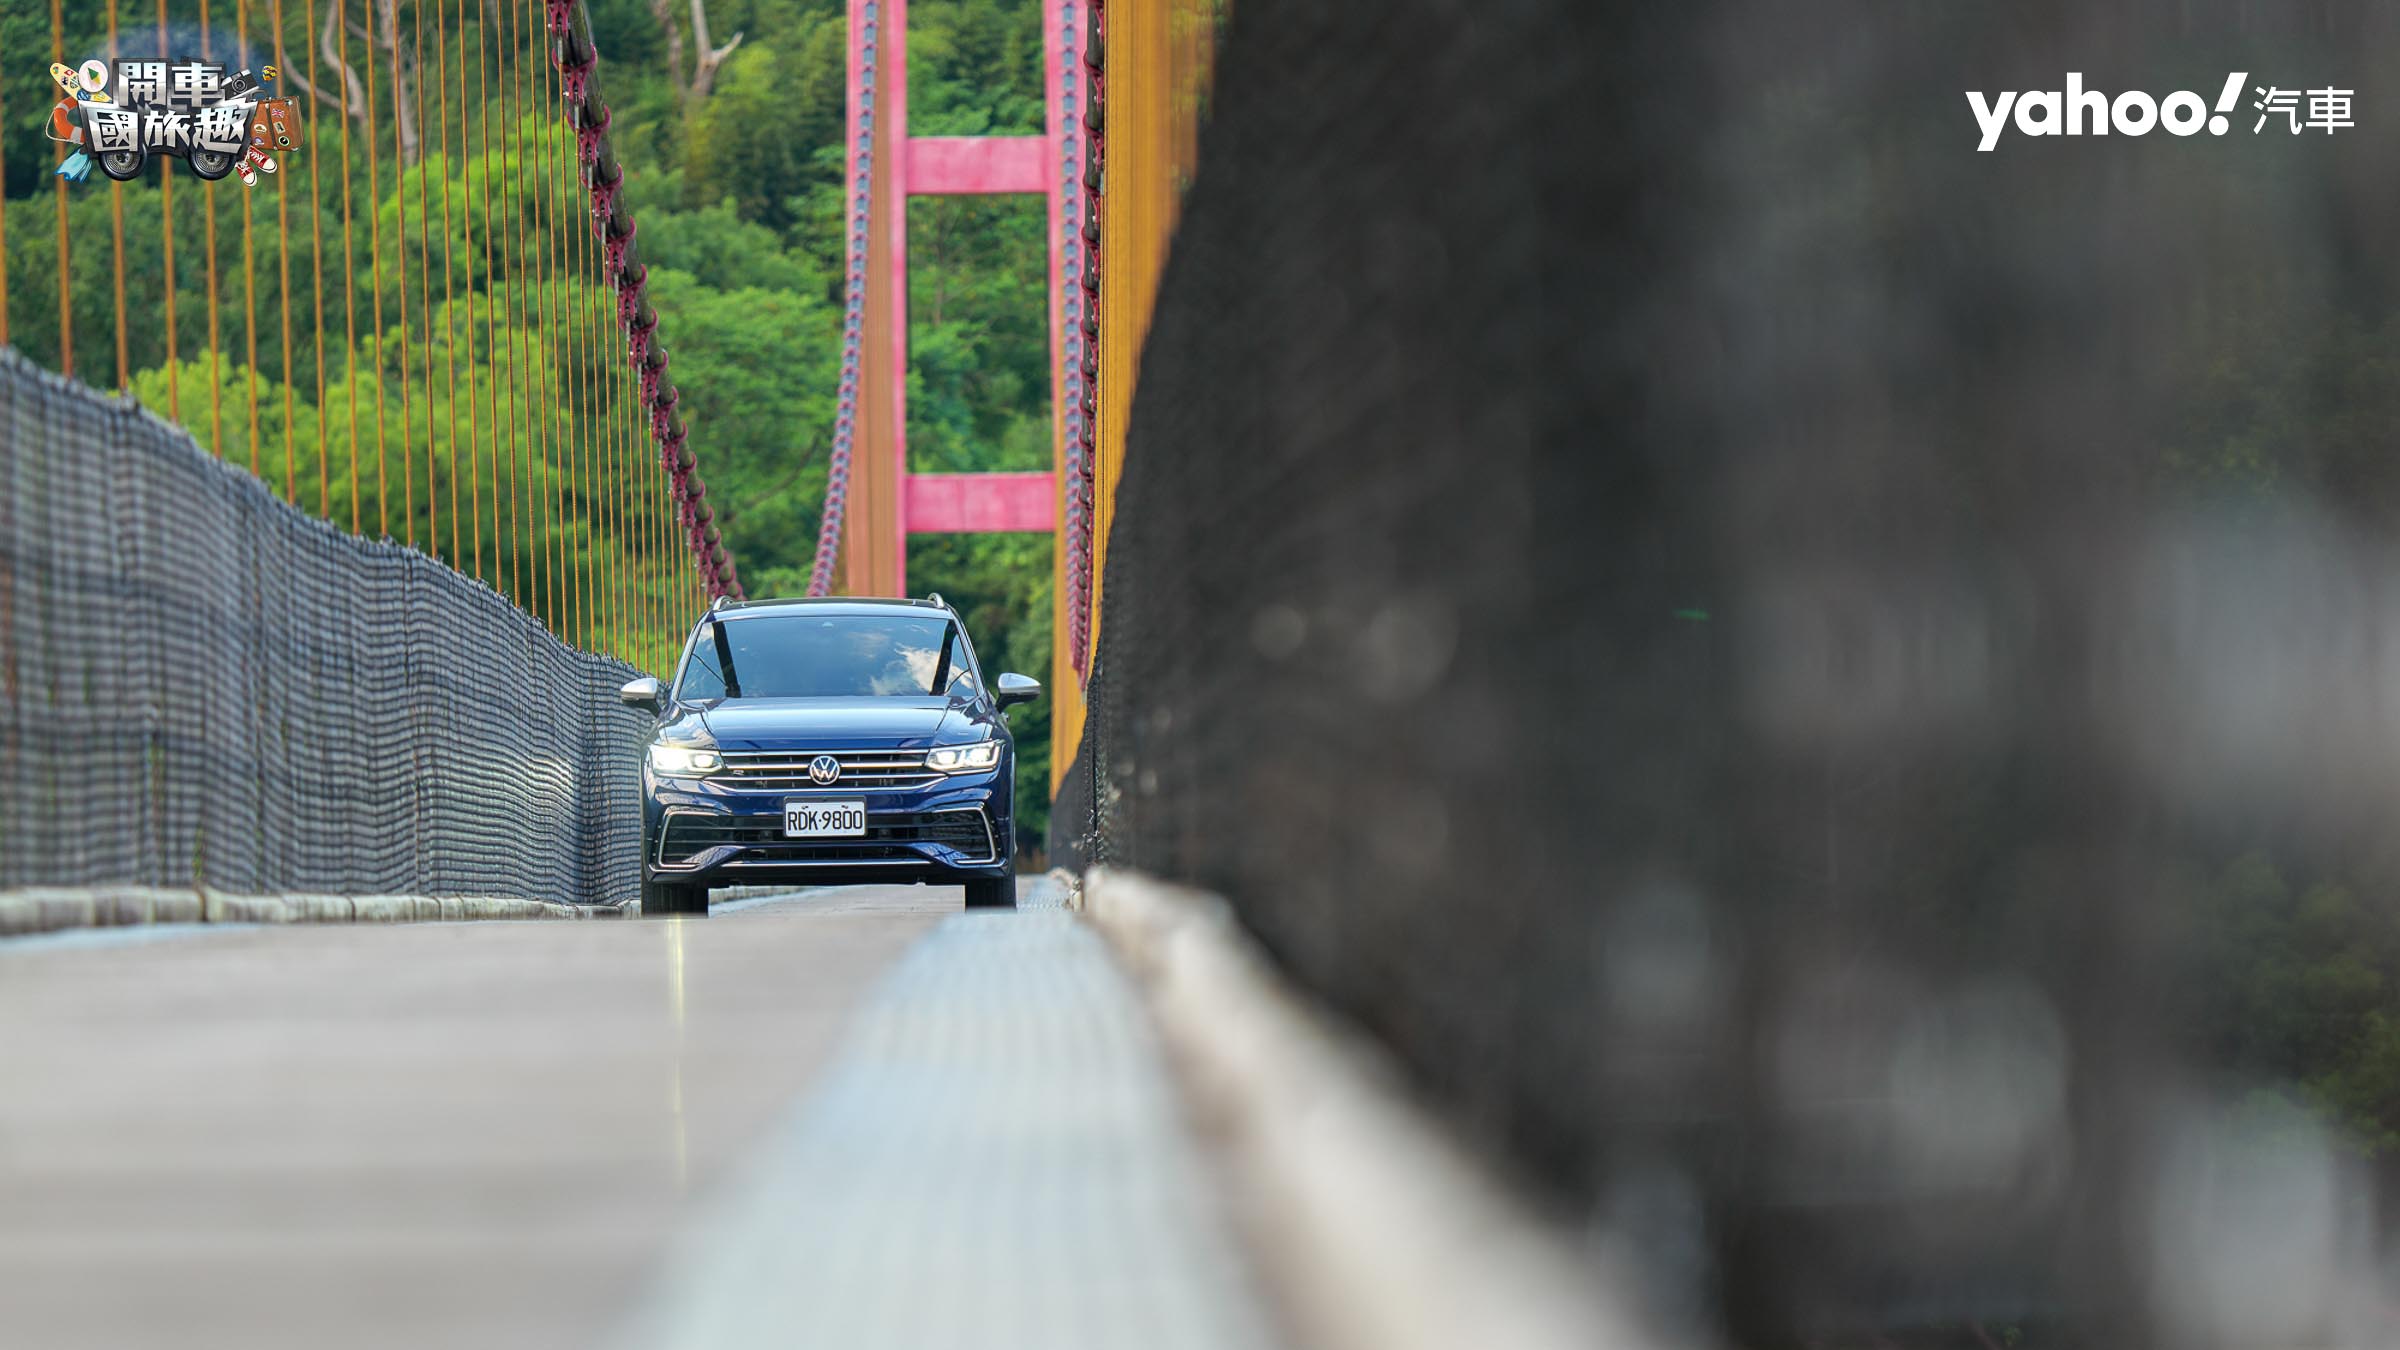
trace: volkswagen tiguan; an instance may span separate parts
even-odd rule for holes
[[[644,809],[641,903],[644,915],[706,914],[711,887],[912,882],[962,885],[969,908],[1014,906],[1013,743],[1002,710],[1040,696],[1039,682],[1007,673],[987,683],[956,613],[937,597],[929,600],[816,599],[723,603],[699,621],[686,643],[670,686],[648,677],[624,685],[621,699],[659,718],[641,769]]]

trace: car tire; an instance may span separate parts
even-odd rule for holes
[[[187,166],[192,174],[204,181],[212,182],[222,180],[231,173],[240,157],[236,155],[219,152],[194,150],[187,159]]]
[[[642,885],[641,904],[643,917],[664,917],[680,915],[706,916],[709,911],[709,890],[702,886],[667,883],[645,879]]]
[[[103,174],[113,181],[128,181],[140,176],[146,166],[147,157],[145,152],[139,150],[104,152],[96,157]]]
[[[995,880],[970,880],[965,883],[965,907],[969,909],[1014,909],[1016,905],[1016,879],[1013,873],[1004,878]]]

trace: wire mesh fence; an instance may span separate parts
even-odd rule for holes
[[[2363,111],[2398,34],[2368,7],[2217,4],[1891,8],[1297,0],[1234,9],[1201,153],[1141,368],[1108,555],[1087,733],[1054,813],[1054,848],[1219,889],[1292,973],[1393,1046],[1427,1090],[1636,1268],[1667,1323],[1747,1345],[2390,1345],[2400,887],[2388,826],[2400,804],[2392,626],[2400,478],[2389,445],[2400,274],[2385,169],[2400,123]],[[1964,91],[2055,88],[2068,71],[2110,91],[2306,85],[2359,91],[2357,127],[2298,138],[2242,106],[2224,134],[2012,141],[1983,156]]]
[[[641,816],[634,770],[647,722],[613,694],[632,667],[570,648],[500,594],[411,549],[354,537],[285,503],[258,480],[211,457],[186,434],[135,405],[38,369],[11,351],[0,353],[0,804],[0,885],[199,884],[244,893],[467,894],[611,904],[635,894]]]

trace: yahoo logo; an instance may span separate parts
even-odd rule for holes
[[[2139,90],[2110,95],[2085,88],[2080,71],[2066,74],[2064,90],[2002,91],[1992,100],[1979,90],[1965,93],[1982,136],[1977,150],[1991,152],[2012,121],[2017,131],[2027,137],[2101,135],[2143,136],[2158,126],[2177,136],[2192,136],[2205,126],[2211,134],[2222,136],[2231,128],[2227,115],[2238,103],[2247,72],[2228,74],[2213,107],[2198,93],[2178,90],[2158,100]]]

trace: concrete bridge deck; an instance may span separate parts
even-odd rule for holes
[[[1016,915],[961,915],[955,889],[871,888],[739,902],[707,921],[316,926],[98,931],[0,943],[0,1321],[10,1344],[47,1347],[806,1346],[1255,1346],[1273,1338],[1133,992],[1096,938],[1032,884]]]

